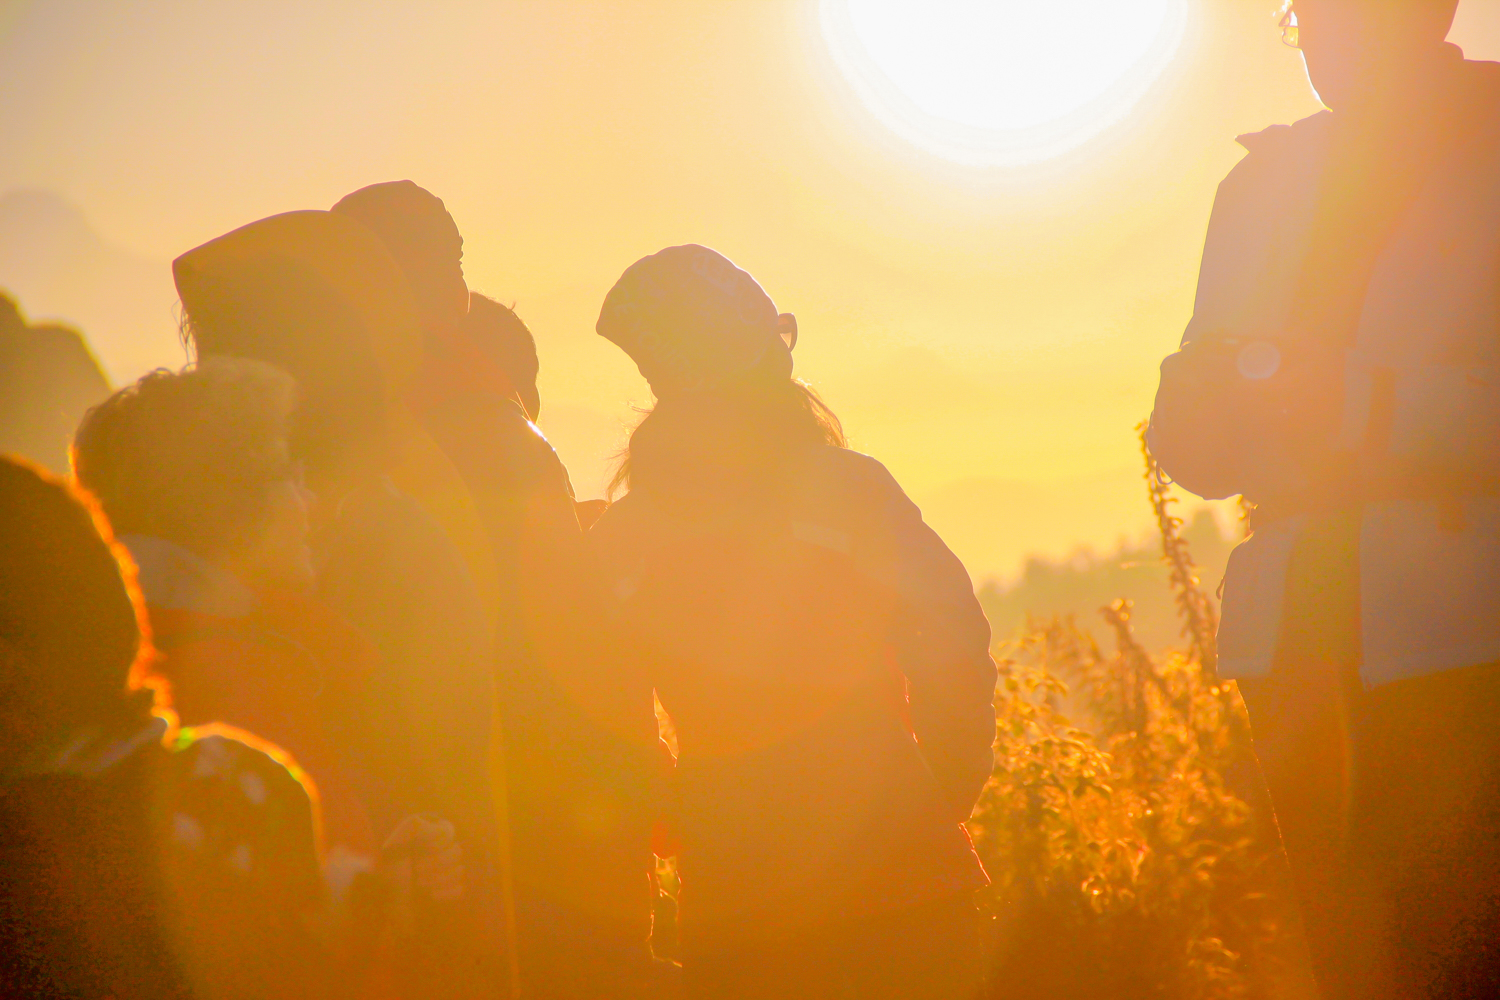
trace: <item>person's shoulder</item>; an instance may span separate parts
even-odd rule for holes
[[[1462,71],[1465,75],[1470,86],[1484,88],[1500,96],[1500,61],[1463,59],[1462,64]]]
[[[859,521],[872,517],[876,520],[867,525],[873,530],[875,524],[904,520],[915,508],[900,485],[885,465],[873,457],[847,448],[823,445],[807,454],[807,472],[801,479],[807,506],[813,509],[826,508],[843,511],[843,516]]]
[[[1289,124],[1275,124],[1256,132],[1241,134],[1236,141],[1254,156],[1265,157],[1292,151],[1309,144],[1323,141],[1332,126],[1332,114],[1327,109]]]
[[[161,653],[171,655],[180,651],[200,655],[206,650],[222,648],[240,651],[253,642],[245,617],[220,615],[189,608],[148,603],[148,611],[155,647]]]
[[[202,928],[212,928],[233,911],[232,923],[240,927],[247,915],[243,907],[268,907],[260,916],[279,923],[320,906],[324,892],[320,867],[321,847],[316,788],[287,753],[249,733],[220,724],[182,728],[167,748],[158,814],[169,848],[166,857],[189,919]]]
[[[1290,124],[1276,124],[1260,131],[1237,136],[1237,142],[1248,151],[1229,173],[1224,182],[1226,188],[1232,189],[1279,177],[1288,170],[1295,170],[1309,157],[1316,157],[1327,145],[1333,122],[1332,113],[1325,110]]]
[[[812,450],[809,454],[810,465],[819,472],[849,485],[886,492],[892,491],[901,492],[898,483],[883,463],[873,457],[848,448],[826,445]]]
[[[1220,184],[1216,212],[1245,202],[1256,203],[1278,188],[1289,174],[1305,173],[1310,161],[1315,160],[1326,147],[1332,123],[1331,113],[1325,110],[1291,124],[1276,124],[1260,131],[1237,136],[1237,141],[1248,152],[1234,166]]]
[[[44,369],[53,379],[64,374],[87,381],[89,390],[107,394],[108,385],[86,340],[78,330],[61,324],[48,323],[23,327],[7,333],[4,338],[9,349],[7,353],[22,363]]]
[[[589,527],[585,533],[586,544],[599,551],[610,551],[622,544],[625,539],[649,528],[653,520],[660,516],[660,512],[648,495],[638,490],[633,490],[610,502]]]
[[[258,607],[245,617],[227,617],[171,608],[148,607],[155,645],[160,654],[159,671],[174,684],[190,684],[200,694],[215,692],[226,695],[244,685],[287,682],[296,683],[317,671],[309,668],[310,651],[276,620]]]
[[[440,572],[449,580],[464,573],[461,554],[434,514],[420,501],[394,484],[388,476],[381,476],[359,484],[340,501],[337,517],[325,537],[326,574],[338,578],[348,575],[367,576],[372,573],[397,578],[405,575],[397,571],[419,567],[426,573]]]
[[[176,779],[185,785],[223,787],[235,800],[244,799],[246,805],[254,807],[278,800],[303,800],[313,797],[310,780],[291,756],[276,746],[246,731],[221,723],[181,728],[170,746],[170,766]]]
[[[1482,120],[1493,124],[1496,117],[1500,115],[1500,62],[1465,60],[1461,62],[1464,100]]]

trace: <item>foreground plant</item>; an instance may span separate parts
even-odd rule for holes
[[[1115,642],[1108,653],[1071,618],[1033,624],[1001,650],[996,769],[970,827],[994,882],[982,901],[995,918],[993,995],[1008,998],[1110,997],[1217,998],[1285,996],[1306,993],[1282,860],[1250,750],[1248,719],[1233,683],[1220,683],[1213,673],[1215,608],[1199,582],[1172,506],[1171,490],[1145,451],[1149,489],[1187,648],[1153,657],[1131,635],[1129,602],[1119,601],[1101,611]]]

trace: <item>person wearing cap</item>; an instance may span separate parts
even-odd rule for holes
[[[1210,222],[1194,312],[1180,350],[1165,360],[1148,440],[1163,470],[1194,494],[1253,501],[1252,534],[1231,556],[1224,583],[1217,671],[1239,683],[1302,909],[1315,972],[1326,997],[1496,996],[1500,977],[1500,727],[1500,371],[1500,65],[1469,61],[1446,41],[1458,0],[1294,0],[1282,22],[1326,111],[1240,139],[1250,152],[1221,185]]]
[[[505,991],[511,978],[513,939],[506,931],[505,854],[488,766],[493,726],[493,625],[486,602],[497,588],[494,558],[475,499],[457,469],[415,413],[411,397],[422,376],[424,354],[422,318],[402,271],[379,238],[358,221],[326,211],[300,211],[258,220],[188,252],[173,263],[188,333],[200,359],[238,356],[275,364],[294,378],[300,394],[288,440],[291,458],[300,463],[316,502],[310,511],[318,599],[356,628],[379,655],[357,683],[324,700],[325,721],[358,780],[377,844],[387,842],[407,816],[424,813],[452,823],[463,858],[463,894],[431,906],[416,928],[419,939],[395,984],[402,996],[479,997]]]
[[[423,369],[409,396],[415,413],[461,475],[488,536],[496,584],[489,607],[496,634],[494,660],[499,738],[493,756],[497,792],[504,800],[522,993],[557,998],[627,997],[644,993],[661,970],[650,957],[650,780],[657,766],[656,729],[649,696],[631,713],[610,702],[601,602],[583,556],[583,541],[567,471],[536,425],[536,353],[530,332],[512,310],[467,290],[462,267],[462,236],[442,200],[409,180],[365,186],[337,202],[332,212],[357,221],[381,238],[405,276],[421,317],[424,347]]]
[[[792,376],[797,326],[747,273],[713,250],[690,245],[669,248],[632,264],[607,295],[596,329],[630,355],[650,384],[657,403],[632,434],[618,480],[629,492],[609,508],[589,534],[608,587],[625,672],[642,692],[654,688],[676,731],[679,752],[657,849],[677,856],[684,980],[695,998],[820,997],[960,998],[976,995],[980,966],[973,892],[988,881],[963,827],[992,769],[994,666],[988,651],[990,631],[965,570],[878,461],[848,449],[837,418],[807,385]]]

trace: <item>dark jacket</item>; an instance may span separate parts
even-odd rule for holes
[[[497,787],[503,790],[522,983],[557,997],[627,996],[640,989],[649,970],[650,894],[650,781],[659,761],[650,686],[620,687],[604,642],[603,610],[589,565],[566,470],[552,447],[505,390],[505,375],[488,371],[459,331],[431,339],[429,372],[413,397],[425,425],[462,476],[490,542],[498,589],[494,666],[501,753],[496,754]]]
[[[315,840],[315,821],[310,797],[283,765],[238,740],[184,730],[170,750],[160,744],[164,727],[159,720],[80,745],[40,767],[0,775],[0,992],[7,997],[113,997],[123,1000],[258,1000],[337,996],[328,958],[310,928],[326,905]]]
[[[711,512],[688,512],[640,488],[609,509],[591,533],[612,594],[612,616],[639,669],[673,719],[680,747],[670,822],[678,839],[684,931],[699,938],[855,915],[983,885],[986,878],[962,827],[992,769],[994,666],[988,652],[990,631],[965,571],[878,461],[850,451],[823,446],[794,457],[784,477],[757,495],[728,497]]]
[[[1418,117],[1380,119],[1381,129],[1366,133],[1331,111],[1240,139],[1250,152],[1219,188],[1205,246],[1194,312],[1179,351],[1165,359],[1149,433],[1152,450],[1165,472],[1186,489],[1211,498],[1239,494],[1258,504],[1254,535],[1233,552],[1226,571],[1218,646],[1221,677],[1265,676],[1278,649],[1293,554],[1311,523],[1332,512],[1357,511],[1357,543],[1339,574],[1360,579],[1360,678],[1370,687],[1500,659],[1500,560],[1495,557],[1500,536],[1500,338],[1497,334],[1500,244],[1500,65],[1463,61],[1453,49],[1438,88]]]

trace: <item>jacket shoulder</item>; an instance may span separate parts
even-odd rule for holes
[[[875,458],[849,449],[832,446],[825,446],[813,452],[811,460],[814,469],[846,485],[885,492],[902,493],[901,488],[886,467]]]
[[[1324,111],[1289,125],[1279,124],[1255,133],[1239,136],[1238,141],[1248,152],[1229,172],[1219,186],[1210,223],[1210,244],[1215,231],[1229,226],[1232,231],[1249,222],[1246,211],[1259,214],[1258,206],[1268,197],[1275,197],[1291,177],[1309,176],[1326,149],[1331,135],[1332,112]]]
[[[800,479],[801,496],[793,505],[800,516],[820,517],[849,526],[854,532],[870,541],[900,533],[920,518],[920,513],[887,468],[873,457],[844,448],[825,446],[808,455],[808,473]]]
[[[1254,155],[1266,156],[1289,151],[1309,142],[1317,141],[1326,135],[1332,124],[1332,113],[1325,110],[1290,124],[1276,124],[1257,132],[1243,134],[1237,137],[1237,142]]]

